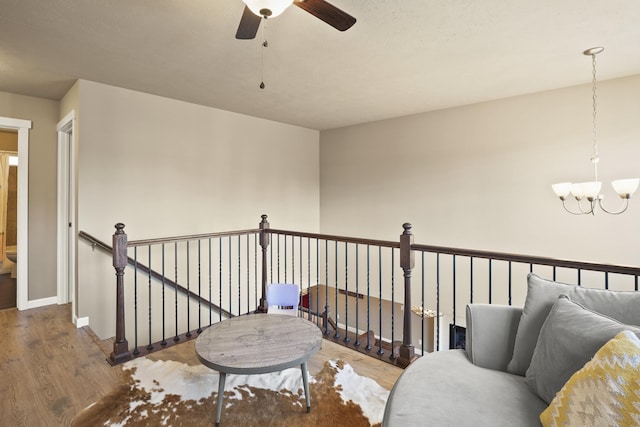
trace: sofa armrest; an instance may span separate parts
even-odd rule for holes
[[[466,311],[467,328],[466,333],[466,352],[469,359],[474,365],[494,370],[505,371],[512,357],[516,333],[523,308],[503,305],[487,304],[468,304]]]

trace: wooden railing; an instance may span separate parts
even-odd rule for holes
[[[116,271],[116,336],[110,360],[114,364],[196,337],[208,324],[233,316],[267,311],[266,290],[267,283],[286,282],[299,284],[303,295],[302,314],[322,327],[326,338],[401,366],[406,366],[420,354],[456,345],[455,335],[465,320],[460,315],[468,302],[481,302],[522,305],[526,294],[526,273],[535,272],[550,279],[587,286],[637,291],[640,268],[581,262],[494,252],[415,244],[410,224],[404,224],[398,242],[272,229],[264,214],[257,229],[156,239],[128,241],[122,224],[117,224],[113,240],[113,265]],[[128,343],[125,321],[127,311],[133,319],[133,346]],[[126,266],[133,268],[133,276],[125,280]],[[173,339],[166,339],[170,328]],[[146,346],[139,344],[146,335]]]

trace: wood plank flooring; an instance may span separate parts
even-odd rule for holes
[[[0,426],[66,426],[78,412],[97,400],[119,382],[122,369],[110,367],[106,360],[110,340],[99,341],[89,328],[77,329],[71,322],[71,305],[45,307],[23,311],[9,309],[0,311],[0,329],[5,339],[0,345]],[[326,360],[340,359],[350,364],[358,374],[375,379],[381,386],[390,389],[403,370],[397,367],[323,339],[322,350],[308,362],[309,370],[312,375],[320,371]],[[193,340],[146,356],[154,360],[174,360],[193,365],[199,364],[194,348]]]

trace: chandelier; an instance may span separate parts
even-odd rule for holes
[[[597,141],[597,98],[596,91],[597,87],[596,82],[596,55],[603,51],[604,47],[594,47],[584,51],[583,54],[592,57],[592,99],[593,113],[592,128],[593,150],[591,157],[591,161],[594,168],[594,180],[589,182],[575,183],[568,182],[553,184],[552,189],[562,202],[564,209],[571,214],[578,215],[589,214],[594,215],[599,208],[606,213],[616,215],[622,213],[627,210],[629,204],[629,200],[638,187],[640,179],[636,178],[632,179],[623,179],[612,181],[611,183],[614,190],[623,201],[622,207],[616,211],[607,210],[603,205],[602,201],[604,197],[601,193],[602,184],[598,179],[598,169],[599,157]],[[577,210],[572,210],[567,206],[566,201],[570,194],[575,198],[577,206]]]

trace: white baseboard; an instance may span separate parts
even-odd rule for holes
[[[76,326],[77,328],[81,328],[89,325],[89,317],[81,317],[79,318],[74,315],[73,318],[73,322]]]
[[[57,304],[57,297],[51,297],[47,298],[44,298],[35,300],[31,300],[27,301],[27,309],[37,308],[40,307]]]

